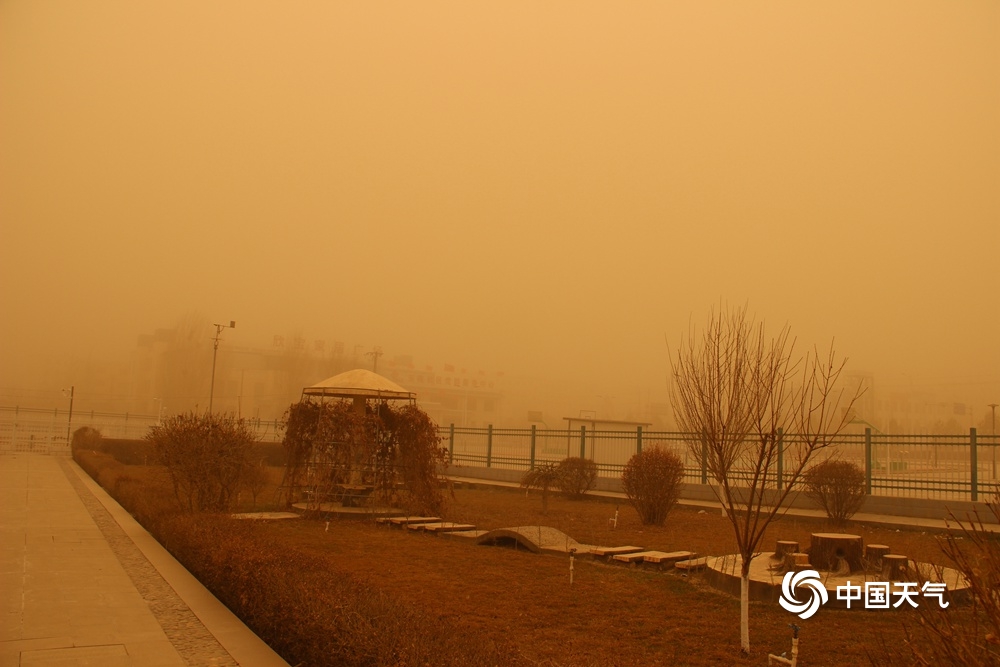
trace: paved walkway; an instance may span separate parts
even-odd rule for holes
[[[0,456],[0,593],[3,605],[0,614],[0,667],[63,666],[77,665],[170,667],[187,665],[287,667],[285,663],[191,575],[71,460],[65,457],[18,453]]]

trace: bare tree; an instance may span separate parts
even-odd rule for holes
[[[851,407],[861,394],[861,389],[841,408],[842,391],[835,388],[845,362],[836,360],[832,345],[825,361],[815,351],[800,358],[794,356],[795,343],[786,324],[772,340],[766,337],[764,324],[752,321],[745,306],[713,311],[700,337],[692,330],[672,359],[672,403],[676,422],[690,437],[688,444],[696,458],[703,461],[712,480],[714,490],[733,529],[741,561],[741,648],[749,653],[749,574],[752,560],[757,554],[769,522],[785,510],[786,500],[799,481],[810,459],[820,450],[828,446],[847,423]],[[797,433],[795,447],[785,449],[781,433]],[[782,480],[778,482],[779,451],[785,450]]]
[[[542,504],[542,515],[547,514],[548,508],[548,499],[551,487],[557,484],[560,478],[560,472],[557,466],[551,463],[542,463],[529,470],[523,475],[520,483],[520,487],[527,490],[532,488],[541,490]]]

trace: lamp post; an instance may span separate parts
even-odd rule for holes
[[[214,393],[214,383],[217,353],[222,331],[226,328],[235,328],[235,321],[230,321],[229,325],[223,324],[213,324],[216,328],[216,334],[214,338],[213,359],[210,390],[210,398],[208,410],[208,414],[211,415],[212,413]]]
[[[67,434],[66,438],[68,447],[71,443],[71,425],[73,409],[73,405],[75,392],[75,385],[67,389],[62,390],[64,395],[66,395],[68,391],[69,401],[69,409],[67,425]]]

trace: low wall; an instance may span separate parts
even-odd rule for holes
[[[949,501],[881,496],[868,496],[859,513],[942,520],[948,520],[952,514],[964,521],[977,515],[985,523],[997,524],[997,518],[983,502]],[[518,484],[524,471],[467,466],[448,466],[444,473],[450,476],[463,477]],[[711,485],[681,484],[681,496],[683,500],[706,502],[719,502]],[[613,493],[622,493],[621,480],[614,478],[598,478],[595,490]],[[796,492],[790,495],[788,505],[795,508],[808,509],[818,509],[803,493]]]

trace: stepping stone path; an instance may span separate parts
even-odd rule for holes
[[[645,549],[637,546],[625,546],[609,547],[588,545],[580,543],[558,529],[546,526],[517,526],[488,531],[478,530],[471,524],[442,521],[440,517],[395,516],[375,519],[377,523],[413,531],[433,533],[445,538],[474,540],[478,544],[513,543],[535,553],[574,554],[578,556],[588,555],[610,562],[614,561],[627,563],[631,565],[648,564],[661,569],[673,566],[682,570],[700,570],[706,566],[707,558],[697,558],[695,553],[688,551],[665,552]]]
[[[704,569],[707,565],[707,557],[701,557],[703,558],[691,559],[677,562],[674,566],[678,569],[689,571],[692,571]]]
[[[590,551],[595,558],[600,558],[609,562],[615,556],[635,553],[644,551],[643,547],[629,546],[623,546],[619,547],[596,547]]]
[[[661,568],[666,567],[673,567],[676,563],[692,559],[697,555],[689,551],[665,552],[659,551],[640,551],[636,552],[623,554],[617,554],[612,557],[614,561],[624,562],[633,565],[643,563],[657,566]]]
[[[451,531],[439,533],[440,537],[446,539],[454,539],[477,540],[484,535],[488,533],[488,531],[482,530],[464,530],[462,531]]]
[[[376,523],[387,524],[394,526],[401,526],[411,524],[416,524],[438,522],[443,520],[439,517],[413,517],[407,516],[405,517],[389,517],[376,519]]]
[[[395,517],[385,517],[376,519],[376,523],[415,531],[432,533],[444,537],[456,539],[476,540],[488,532],[476,529],[475,525],[470,524],[441,521],[441,517],[429,517],[397,516]]]
[[[406,529],[416,531],[421,531],[437,533],[464,531],[472,530],[476,529],[475,525],[470,524],[447,522],[432,522],[430,523],[410,523],[406,525]]]
[[[489,531],[478,539],[477,544],[513,543],[535,553],[543,552],[561,554],[573,553],[580,555],[591,553],[595,547],[591,545],[581,544],[563,532],[555,528],[544,526],[516,526]]]

